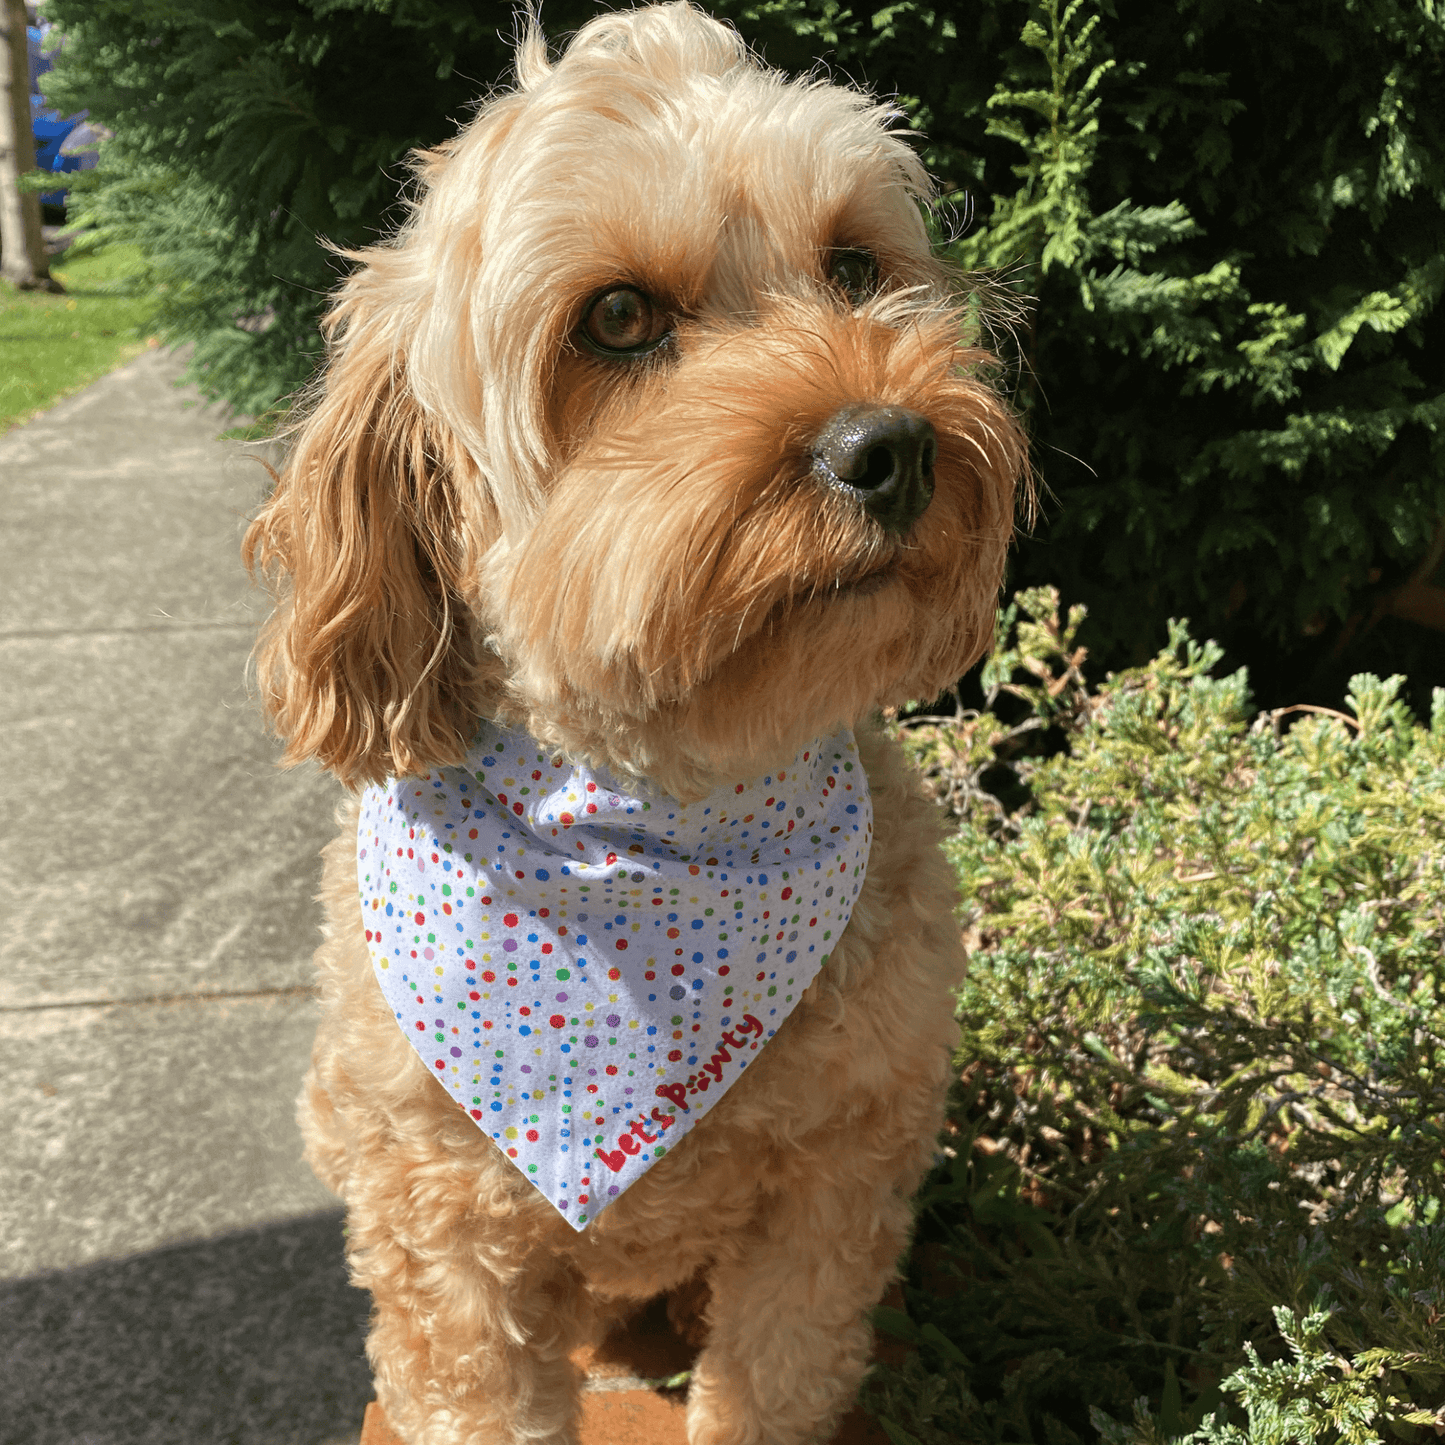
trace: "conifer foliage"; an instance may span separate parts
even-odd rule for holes
[[[509,5],[443,0],[47,0],[45,11],[66,37],[45,92],[63,112],[85,108],[115,132],[95,173],[75,184],[74,208],[98,224],[96,238],[138,242],[150,259],[148,283],[162,290],[161,326],[172,340],[194,341],[198,380],[248,412],[264,413],[302,385],[320,360],[319,314],[346,267],[323,243],[351,248],[376,241],[393,219],[408,178],[406,155],[450,136],[510,66],[514,18]],[[584,0],[548,0],[549,21],[575,28],[596,9]]]
[[[1144,661],[1164,641],[1165,617],[1186,615],[1250,668],[1262,703],[1340,699],[1352,670],[1407,671],[1420,707],[1445,670],[1445,15],[1435,0],[897,0],[710,0],[776,66],[803,71],[822,55],[837,74],[899,96],[951,203],[938,218],[955,260],[1002,278],[991,294],[1014,294],[1016,324],[999,332],[1048,496],[1044,519],[1016,554],[1015,583],[1053,583],[1090,609],[1084,636],[1099,669]],[[117,133],[85,201],[104,234],[140,241],[152,257],[172,336],[193,338],[204,382],[246,408],[261,411],[300,385],[318,358],[317,313],[344,264],[317,243],[373,240],[395,216],[409,148],[440,142],[509,66],[510,4],[442,0],[46,0],[69,40],[47,87],[61,109],[86,108]],[[545,0],[544,27],[558,40],[596,11],[595,0]]]

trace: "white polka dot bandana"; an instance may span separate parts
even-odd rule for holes
[[[447,1090],[575,1229],[581,1229],[694,1126],[780,1026],[841,937],[862,884],[871,842],[872,805],[853,737],[846,729],[801,751],[785,771],[725,786],[693,805],[554,757],[525,734],[488,725],[462,766],[369,788],[363,798],[358,831],[358,881],[368,943],[379,984],[408,1040]]]

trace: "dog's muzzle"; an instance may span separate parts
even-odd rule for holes
[[[820,431],[812,449],[815,476],[859,498],[868,514],[887,530],[904,534],[923,513],[933,497],[937,441],[933,426],[925,417],[904,407],[864,403],[847,407],[835,414]]]

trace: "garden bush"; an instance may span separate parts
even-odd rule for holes
[[[1251,673],[1261,702],[1340,701],[1351,670],[1406,671],[1419,709],[1445,674],[1445,231],[1445,13],[1418,0],[994,0],[841,4],[839,0],[709,0],[775,65],[803,71],[822,55],[838,74],[898,95],[947,196],[938,231],[959,263],[993,273],[1014,300],[1014,326],[996,325],[1047,494],[1043,521],[1016,554],[1015,585],[1051,583],[1090,608],[1085,640],[1099,669],[1143,662],[1163,640],[1168,615],[1190,615]],[[45,0],[69,40],[46,84],[54,105],[90,111],[117,132],[81,200],[104,233],[141,243],[152,256],[170,336],[193,339],[202,382],[249,410],[263,410],[300,385],[318,358],[316,316],[342,265],[316,239],[352,246],[375,238],[396,215],[408,149],[441,141],[508,66],[512,6],[440,0]],[[545,0],[543,23],[559,39],[596,11],[594,0]]]
[[[1245,673],[1214,677],[1221,651],[1173,623],[1165,650],[1091,690],[1079,670],[1080,607],[1059,619],[1057,594],[1040,588],[1018,597],[1001,619],[999,645],[985,672],[989,707],[947,719],[913,718],[898,727],[955,825],[948,847],[961,883],[972,970],[959,998],[963,1037],[945,1156],[922,1191],[902,1310],[881,1310],[879,1323],[910,1349],[906,1361],[874,1370],[867,1397],[896,1445],[980,1442],[1232,1445],[1432,1438],[1445,1419],[1445,797],[1445,689],[1436,689],[1428,726],[1400,702],[1401,678],[1354,677],[1346,710],[1251,710]]]

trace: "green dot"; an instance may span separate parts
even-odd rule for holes
[[[570,970],[564,968],[560,968],[555,971],[555,976],[558,980],[565,981],[570,978]]]

